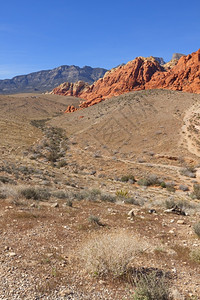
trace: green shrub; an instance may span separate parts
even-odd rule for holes
[[[168,300],[170,299],[170,295],[169,286],[167,282],[166,278],[163,274],[160,278],[156,272],[152,272],[152,273],[144,275],[141,276],[136,282],[136,288],[135,293],[133,299],[136,300]]]
[[[163,180],[160,184],[160,185],[162,188],[166,188],[166,184]]]

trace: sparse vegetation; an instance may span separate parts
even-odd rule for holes
[[[193,189],[193,191],[192,196],[193,196],[199,200],[200,198],[200,184],[194,184]]]
[[[34,187],[25,187],[27,188],[22,188],[20,192],[22,196],[26,198],[26,199],[41,200],[47,200],[49,199],[51,195],[49,191],[47,189],[43,189]]]
[[[137,280],[136,281],[136,288],[135,293],[133,299],[136,300],[171,300],[169,286],[165,275],[161,274],[161,276],[155,272],[151,272],[150,274],[144,274]]]
[[[200,248],[196,249],[190,252],[190,256],[191,260],[192,260],[198,263],[199,265],[200,263],[200,249],[198,249]]]
[[[195,234],[200,238],[200,222],[196,223],[195,223],[193,227],[194,229]]]
[[[100,220],[97,216],[91,215],[88,217],[88,221],[93,224],[100,225],[101,224]]]
[[[129,181],[133,183],[136,182],[135,177],[132,175],[125,175],[121,177],[121,181],[124,182],[129,182]]]
[[[124,190],[120,190],[116,191],[116,196],[120,198],[124,198],[128,197],[128,191]]]
[[[138,239],[129,233],[124,231],[119,232],[105,233],[104,234],[92,236],[87,242],[82,245],[80,252],[81,257],[84,263],[86,270],[94,275],[102,276],[111,274],[112,276],[117,277],[125,273],[128,269],[129,264],[135,257],[138,251],[142,249],[142,243],[139,243]]]

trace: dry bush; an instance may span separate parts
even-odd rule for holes
[[[190,252],[190,256],[191,260],[192,260],[200,264],[200,248],[193,250]]]
[[[155,273],[157,272],[153,272],[149,274],[145,274],[139,278],[140,279],[136,281],[136,290],[133,299],[136,300],[167,300],[171,299],[170,294],[169,286],[166,278],[164,275],[158,276],[159,275]]]
[[[193,227],[194,229],[194,231],[199,238],[200,238],[200,222],[196,223],[195,223]]]
[[[145,244],[140,242],[137,237],[135,237],[126,231],[122,231],[118,232],[105,233],[100,235],[96,235],[92,236],[89,240],[82,245],[80,252],[81,259],[83,260],[85,267],[87,271],[99,276],[110,274],[115,277],[117,277],[125,273],[128,269],[129,264],[137,255],[140,252],[145,248]]]
[[[2,185],[4,186],[0,186],[0,199],[17,199],[19,198],[19,194],[17,188],[9,185]]]

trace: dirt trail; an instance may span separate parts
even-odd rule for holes
[[[200,105],[197,103],[195,103],[187,110],[184,119],[183,118],[184,123],[182,127],[182,131],[181,134],[182,136],[180,142],[187,148],[190,153],[194,154],[198,157],[200,157]]]

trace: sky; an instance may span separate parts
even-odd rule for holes
[[[138,56],[154,56],[163,57],[166,62],[170,60],[174,52],[188,54],[198,50],[200,46],[200,0],[185,1],[175,0],[171,1],[143,0],[138,1],[132,0],[103,0],[99,1],[81,0],[72,1],[64,0],[1,0],[0,13],[0,79],[12,78],[13,76],[27,74],[36,71],[50,69],[63,65],[74,65],[82,67],[86,65],[109,69],[132,60]]]

